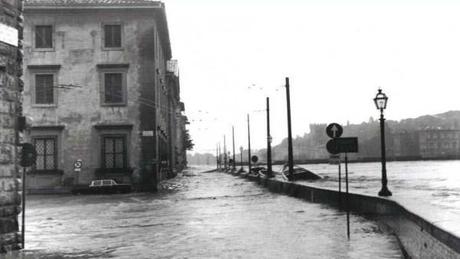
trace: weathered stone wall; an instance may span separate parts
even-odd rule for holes
[[[21,187],[18,178],[16,160],[16,145],[15,130],[16,112],[21,112],[17,108],[19,91],[22,84],[21,78],[22,72],[22,54],[20,50],[21,46],[22,20],[21,12],[22,8],[22,3],[18,0],[0,0],[0,23],[18,31],[18,47],[0,41],[0,253],[4,253],[8,251],[19,249],[21,238],[19,231],[18,220],[18,215],[20,211],[20,196],[19,191]]]
[[[26,7],[24,15],[26,19],[24,35],[25,66],[24,113],[33,118],[33,133],[39,135],[48,133],[51,129],[45,126],[55,126],[54,132],[59,134],[58,145],[58,167],[64,173],[53,177],[42,175],[37,175],[31,178],[37,185],[51,183],[65,185],[69,183],[87,184],[90,180],[95,179],[95,170],[100,167],[100,132],[94,125],[131,125],[128,142],[128,165],[133,171],[137,178],[142,178],[141,174],[155,156],[153,147],[155,138],[141,135],[143,131],[153,131],[155,119],[155,86],[163,68],[156,74],[156,68],[160,68],[165,61],[160,54],[156,53],[156,19],[151,10],[120,10],[110,9],[100,10],[96,9],[74,10],[33,10]],[[99,64],[125,64],[127,71],[127,106],[101,106],[101,76],[98,70]],[[77,87],[56,89],[57,105],[48,107],[38,107],[33,105],[32,100],[33,68],[51,64],[57,68],[57,85],[73,85]],[[36,51],[33,45],[33,26],[48,24],[54,25],[54,49],[50,51]],[[123,25],[123,47],[118,50],[104,50],[102,40],[104,23],[119,23]],[[73,170],[73,163],[80,158],[83,162],[82,171],[77,175]],[[155,62],[156,55],[159,61]],[[47,177],[51,179],[41,179]]]

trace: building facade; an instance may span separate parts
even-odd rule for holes
[[[88,184],[91,180],[110,178],[122,183],[131,183],[144,190],[154,190],[158,181],[166,178],[171,170],[171,150],[175,144],[171,140],[172,111],[167,74],[167,63],[172,58],[164,3],[145,0],[96,0],[92,1],[26,0],[24,11],[25,20],[24,39],[25,64],[24,69],[25,86],[23,95],[24,114],[32,120],[28,134],[29,141],[34,144],[37,151],[37,161],[29,177],[29,188],[38,191],[64,191],[73,186]]]
[[[22,29],[22,2],[14,0],[0,0],[0,122],[0,228],[0,254],[13,250],[19,249],[21,242],[21,236],[19,232],[18,215],[21,211],[20,206],[21,199],[20,195],[21,185],[19,179],[17,160],[17,146],[18,140],[16,118],[21,115],[21,106],[19,96],[22,89]]]
[[[420,156],[425,159],[436,158],[460,158],[460,130],[454,129],[426,129],[418,131],[419,148],[420,150]]]

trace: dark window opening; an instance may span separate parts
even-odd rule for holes
[[[105,73],[104,76],[104,103],[123,103],[124,98],[123,97],[123,90],[122,79],[123,75],[120,73]]]
[[[127,168],[126,136],[104,136],[102,146],[102,168]]]
[[[34,138],[33,142],[37,153],[35,168],[37,170],[53,170],[57,169],[57,165],[56,160],[57,162],[56,137],[44,137],[42,138]]]
[[[35,29],[35,48],[51,48],[53,47],[52,40],[52,26],[48,25],[43,25],[45,26],[36,26]]]
[[[105,38],[104,46],[107,48],[117,48],[121,47],[121,25],[104,25],[104,40]]]
[[[35,76],[35,103],[38,104],[53,104],[54,102],[54,78],[53,74],[39,74]]]

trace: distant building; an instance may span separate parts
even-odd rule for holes
[[[389,134],[388,142],[390,147],[389,158],[417,158],[421,157],[420,154],[420,149],[419,136],[418,132],[408,131],[401,131],[403,132],[393,133]]]
[[[5,253],[10,251],[19,249],[21,242],[21,234],[19,233],[18,214],[20,213],[21,195],[20,197],[21,184],[18,180],[17,149],[17,143],[18,139],[16,138],[17,128],[16,118],[21,115],[20,102],[19,98],[23,83],[21,79],[22,73],[22,54],[21,50],[22,46],[22,2],[14,0],[4,0],[0,2],[0,114],[1,121],[0,126],[0,258]]]
[[[164,4],[156,1],[140,0],[74,0],[70,1],[52,0],[25,0],[25,66],[24,113],[33,120],[28,137],[35,146],[38,154],[36,165],[30,173],[29,187],[36,190],[58,190],[78,184],[86,184],[95,179],[110,178],[125,183],[133,183],[147,190],[154,190],[158,181],[166,178],[174,168],[176,158],[172,155],[178,143],[172,132],[177,127],[179,95],[178,75],[169,76],[168,63],[171,59],[170,42]],[[74,164],[78,159],[83,163],[80,170]]]
[[[420,154],[422,158],[460,158],[460,130],[454,129],[426,129],[418,131],[418,137],[420,150]]]

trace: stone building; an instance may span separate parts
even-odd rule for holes
[[[404,131],[394,132],[388,135],[388,144],[389,153],[388,157],[396,159],[417,159],[421,158],[419,132],[415,131],[411,131],[403,130]]]
[[[26,0],[24,10],[25,21],[24,38],[24,75],[25,81],[24,96],[24,112],[32,121],[28,137],[37,149],[37,162],[29,177],[29,188],[39,191],[67,191],[73,185],[87,184],[94,179],[111,178],[123,183],[132,183],[145,190],[154,190],[158,181],[167,177],[172,166],[170,153],[175,143],[171,141],[171,122],[177,118],[171,112],[179,99],[178,95],[171,99],[167,76],[167,63],[172,57],[164,3],[144,0],[74,0],[70,1],[54,0]],[[74,167],[77,161],[81,162],[82,168]]]
[[[178,171],[183,169],[184,165],[182,161],[185,160],[181,157],[185,155],[185,150],[182,144],[183,141],[181,137],[183,132],[185,132],[185,123],[183,127],[181,123],[182,119],[182,112],[184,112],[184,105],[180,99],[180,88],[179,73],[178,64],[176,60],[171,60],[168,64],[167,74],[166,76],[168,88],[168,100],[170,109],[169,112],[169,140],[170,141],[169,146],[172,148],[169,153],[170,171],[169,169],[170,174],[169,177],[175,176]]]
[[[460,158],[460,130],[456,129],[442,129],[439,128],[435,129],[425,129],[417,131],[419,144],[420,156],[425,159],[446,158]]]
[[[19,231],[18,216],[20,209],[20,203],[21,199],[19,191],[21,187],[18,178],[18,165],[15,163],[16,159],[17,149],[15,144],[18,142],[15,119],[21,114],[19,99],[20,92],[22,87],[21,74],[22,76],[22,54],[21,50],[22,46],[22,2],[15,0],[0,0],[0,231],[0,254],[20,248],[21,238]]]

